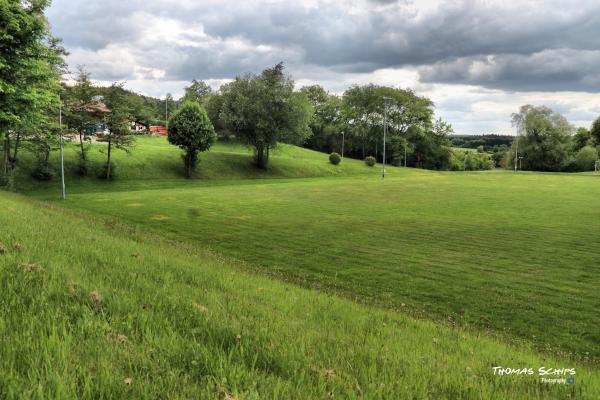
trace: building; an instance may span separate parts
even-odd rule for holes
[[[150,128],[150,132],[152,135],[161,136],[167,136],[167,130],[166,126],[160,125],[158,126],[151,126]]]

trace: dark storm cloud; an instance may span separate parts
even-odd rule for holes
[[[600,2],[580,0],[576,8],[562,1],[530,1],[512,2],[464,0],[432,5],[428,2],[389,1],[385,0],[301,2],[253,1],[238,2],[149,0],[145,1],[103,1],[55,0],[50,16],[56,34],[64,38],[66,45],[98,53],[112,45],[127,48],[133,60],[145,68],[164,70],[164,79],[179,80],[224,78],[248,71],[254,72],[282,60],[294,68],[325,67],[333,72],[366,73],[382,68],[417,67],[423,82],[461,83],[513,90],[600,90],[600,81],[593,65],[598,65],[600,22]],[[184,30],[175,38],[149,38],[154,28],[158,33],[173,20]],[[97,64],[96,77],[127,75],[127,67],[112,71],[110,61]]]
[[[544,91],[551,90],[594,92],[600,91],[600,50],[585,50],[557,49],[555,50],[544,50],[538,53],[524,55],[512,54],[504,54],[496,56],[460,58],[446,62],[442,62],[419,68],[420,77],[423,82],[465,83],[482,86],[518,91]]]

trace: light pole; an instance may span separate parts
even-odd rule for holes
[[[344,156],[344,152],[345,136],[345,132],[343,131],[341,132],[342,136],[342,147],[341,156],[341,160],[343,163]]]
[[[65,200],[66,198],[65,180],[64,165],[64,156],[63,141],[62,118],[62,106],[60,106],[59,109],[59,119],[60,141],[60,152],[61,174],[61,181],[62,195],[62,199]]]
[[[517,172],[518,168],[518,161],[519,159],[518,154],[519,148],[519,144],[520,126],[518,126],[517,129],[516,147],[515,150],[515,172]]]
[[[389,98],[387,97],[383,97],[384,101],[384,131],[383,146],[383,150],[382,177],[382,181],[385,177],[385,173],[386,155],[386,147],[387,125],[387,106]]]

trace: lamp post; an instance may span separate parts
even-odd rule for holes
[[[386,155],[386,147],[387,125],[387,107],[389,98],[387,97],[383,97],[384,101],[384,131],[383,146],[383,150],[382,177],[382,181],[385,177],[385,173]]]
[[[345,137],[345,132],[343,131],[341,132],[342,136],[342,143],[341,158],[342,163],[344,158],[344,153]]]
[[[517,134],[515,152],[515,172],[517,172],[518,168],[518,164],[519,158],[518,154],[519,150],[519,143],[520,129],[521,129],[519,125],[517,128]]]

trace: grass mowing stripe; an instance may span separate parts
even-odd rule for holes
[[[586,366],[567,364],[577,369],[577,385],[542,385],[535,376],[493,376],[491,365],[533,366],[546,365],[561,367],[566,361],[537,355],[525,346],[509,346],[486,337],[440,325],[411,319],[397,313],[355,304],[332,296],[244,273],[198,247],[175,242],[124,225],[112,226],[47,207],[18,196],[1,194],[0,224],[4,225],[0,238],[6,249],[0,260],[0,398],[24,398],[200,398],[219,399],[224,397],[309,399],[333,396],[341,398],[536,399],[567,397],[592,398],[600,393],[600,375]]]
[[[77,195],[67,202],[68,206],[123,219],[171,236],[176,239],[190,241],[248,262],[258,268],[310,286],[332,289],[349,296],[395,308],[404,302],[410,312],[438,320],[457,315],[463,323],[530,341],[541,348],[572,355],[596,363],[600,354],[597,345],[600,338],[593,328],[598,325],[596,288],[600,282],[600,254],[592,245],[600,242],[600,229],[586,223],[599,214],[595,207],[582,207],[600,194],[596,178],[558,174],[449,174],[406,171],[383,182],[367,177],[289,181],[266,185],[261,183],[142,192]],[[119,206],[128,202],[143,203],[143,207],[128,208]],[[547,330],[548,322],[555,328],[552,332]]]

